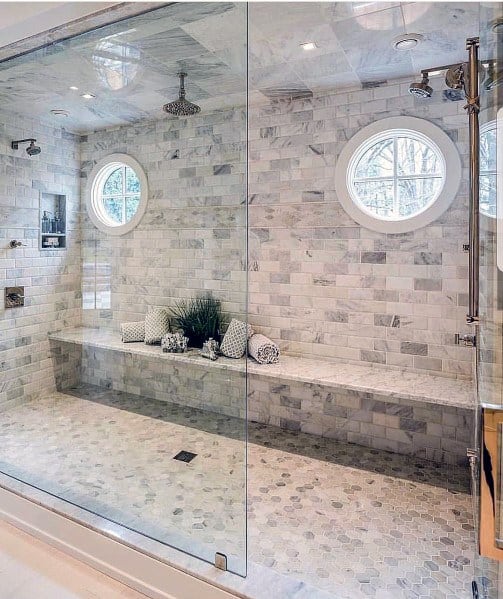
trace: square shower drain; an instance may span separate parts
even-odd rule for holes
[[[182,450],[175,457],[174,455],[174,459],[187,463],[191,462],[197,455],[197,454],[188,451]]]

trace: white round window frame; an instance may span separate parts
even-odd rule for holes
[[[365,127],[353,136],[344,147],[337,162],[335,172],[336,192],[343,207],[354,220],[365,228],[375,231],[388,234],[397,234],[413,231],[426,226],[438,219],[449,207],[456,196],[460,186],[462,169],[459,153],[454,143],[446,133],[429,121],[414,117],[402,116],[382,119]],[[361,146],[365,145],[371,138],[392,130],[410,131],[426,138],[432,146],[438,150],[444,162],[444,171],[445,175],[443,185],[435,200],[420,212],[410,217],[398,220],[387,220],[374,216],[359,206],[358,201],[352,194],[352,185],[349,179],[351,162]]]
[[[134,229],[140,222],[143,217],[146,210],[148,198],[148,183],[146,175],[141,165],[135,159],[128,155],[116,153],[107,156],[100,160],[93,168],[89,176],[86,192],[86,204],[88,215],[95,226],[101,231],[114,236],[124,235]],[[140,199],[137,211],[129,221],[123,224],[115,226],[107,224],[105,220],[106,216],[101,216],[103,209],[101,201],[101,197],[104,184],[109,175],[117,168],[124,165],[130,167],[136,174],[140,182]]]

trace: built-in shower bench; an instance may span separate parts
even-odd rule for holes
[[[470,445],[474,404],[471,382],[396,369],[325,361],[282,355],[278,365],[261,365],[250,359],[237,360],[221,357],[214,363],[200,356],[196,349],[184,354],[163,353],[159,346],[150,346],[143,343],[122,343],[119,333],[109,330],[86,328],[64,330],[50,335],[58,387],[64,389],[80,381],[243,418],[247,414],[244,399],[245,375],[248,371],[248,416],[251,420],[367,446],[418,456],[440,462],[457,463],[465,460],[466,448]]]

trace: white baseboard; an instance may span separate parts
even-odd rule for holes
[[[128,586],[154,599],[237,599],[232,594],[165,563],[155,559],[119,542],[58,514],[16,494],[0,487],[0,517],[17,527]]]

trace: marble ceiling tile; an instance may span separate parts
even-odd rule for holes
[[[248,61],[250,70],[265,68],[285,63],[282,58],[270,42],[261,38],[252,29],[250,31],[248,50]]]
[[[207,52],[207,49],[180,28],[176,28],[168,31],[161,32],[149,37],[139,39],[130,43],[133,47],[164,64],[174,62],[174,61],[187,59],[193,56],[199,56]]]
[[[324,21],[322,13],[323,2],[251,2],[248,9],[249,31],[255,31],[261,38],[272,40],[276,34],[285,35],[285,32],[292,32],[322,25]]]
[[[232,47],[235,44],[239,45],[246,39],[247,31],[247,13],[245,4],[237,4],[230,10],[213,15],[202,19],[192,21],[182,25],[182,29],[189,35],[210,50],[215,51],[224,48]]]
[[[409,52],[397,52],[392,46],[393,38],[405,32],[405,28],[401,8],[397,7],[349,19],[338,21],[331,24],[351,66],[364,82],[393,77],[399,77],[413,69]]]
[[[466,38],[478,35],[479,31],[479,5],[474,3],[417,3],[403,4],[403,12],[407,31],[422,34],[425,38],[417,48],[411,51],[412,62],[416,71],[441,65],[462,62],[467,59],[466,47]]]
[[[305,82],[308,87],[314,91],[323,92],[321,91],[336,90],[346,88],[354,88],[360,85],[361,81],[357,74],[353,71],[347,72],[336,72],[330,75],[323,77],[317,77],[312,79],[306,78]]]
[[[282,60],[286,62],[302,60],[342,51],[339,41],[338,41],[332,28],[327,24],[303,27],[292,31],[286,31],[270,40],[270,44],[274,52],[278,54]],[[315,42],[317,46],[314,50],[304,50],[300,45],[306,42]]]
[[[292,69],[302,80],[322,78],[336,74],[354,72],[346,56],[341,49],[339,52],[306,58],[302,60],[298,60],[288,63]]]
[[[164,9],[171,19],[180,26],[196,21],[214,16],[234,9],[236,5],[231,2],[177,2],[168,6]]]
[[[207,91],[209,95],[214,97],[225,96],[236,93],[241,93],[247,89],[247,80],[246,75],[241,77],[231,74],[230,74],[212,78],[208,78],[204,80],[199,80],[198,83],[201,88]]]
[[[285,64],[270,67],[250,70],[249,77],[249,84],[251,88],[260,90],[267,89],[280,85],[302,84],[301,78],[293,71],[291,67]]]
[[[378,0],[380,1],[362,2],[329,2],[323,3],[322,10],[325,17],[329,20],[340,20],[365,15],[400,6],[400,2],[388,2]]]

